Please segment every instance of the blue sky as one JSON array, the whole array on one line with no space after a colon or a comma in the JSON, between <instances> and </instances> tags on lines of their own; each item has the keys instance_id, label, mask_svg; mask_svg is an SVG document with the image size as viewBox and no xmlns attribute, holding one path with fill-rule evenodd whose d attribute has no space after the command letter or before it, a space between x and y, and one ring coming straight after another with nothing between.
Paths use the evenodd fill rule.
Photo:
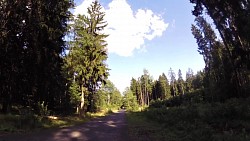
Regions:
<instances>
[{"instance_id":1,"label":"blue sky","mask_svg":"<svg viewBox=\"0 0 250 141\"><path fill-rule=\"evenodd\" d=\"M106 14L106 19L109 25L105 31L110 35L107 40L108 44L109 56L107 62L110 69L110 74L109 78L122 93L130 84L131 77L138 78L143 74L143 69L147 69L154 79L158 79L158 76L164 72L167 76L170 67L177 73L180 68L184 77L187 70L190 68L196 72L204 68L204 64L202 56L197 51L197 44L191 33L191 24L194 23L194 17L191 13L193 6L188 0L100 0L99 2L101 3ZM77 6L75 10L75 14L86 14L86 8L92 0L75 0Z\"/></svg>"}]
</instances>

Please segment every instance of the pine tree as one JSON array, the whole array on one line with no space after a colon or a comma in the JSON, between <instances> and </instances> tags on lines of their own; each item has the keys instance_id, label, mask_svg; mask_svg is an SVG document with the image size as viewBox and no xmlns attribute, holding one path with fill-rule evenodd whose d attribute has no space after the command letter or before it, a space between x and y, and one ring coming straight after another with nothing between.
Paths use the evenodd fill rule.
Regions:
<instances>
[{"instance_id":1,"label":"pine tree","mask_svg":"<svg viewBox=\"0 0 250 141\"><path fill-rule=\"evenodd\" d=\"M143 71L143 75L140 77L141 93L142 104L141 106L149 105L150 100L152 95L152 81L153 83L152 79L149 74L148 70L144 69Z\"/></svg>"},{"instance_id":2,"label":"pine tree","mask_svg":"<svg viewBox=\"0 0 250 141\"><path fill-rule=\"evenodd\" d=\"M137 84L136 79L132 78L130 84L130 88L134 95L136 95L136 82Z\"/></svg>"},{"instance_id":3,"label":"pine tree","mask_svg":"<svg viewBox=\"0 0 250 141\"><path fill-rule=\"evenodd\" d=\"M186 79L185 88L185 92L187 92L188 93L193 91L192 83L194 78L193 70L190 68L188 68L188 71L186 73Z\"/></svg>"},{"instance_id":4,"label":"pine tree","mask_svg":"<svg viewBox=\"0 0 250 141\"><path fill-rule=\"evenodd\" d=\"M173 70L172 69L171 67L169 71L170 83L170 90L171 94L173 97L177 96L178 92L177 85L176 77L175 79L176 76Z\"/></svg>"},{"instance_id":5,"label":"pine tree","mask_svg":"<svg viewBox=\"0 0 250 141\"><path fill-rule=\"evenodd\" d=\"M164 81L166 86L165 91L164 99L169 99L171 97L170 88L169 82L167 76L164 74L166 73L162 73L162 77Z\"/></svg>"},{"instance_id":6,"label":"pine tree","mask_svg":"<svg viewBox=\"0 0 250 141\"><path fill-rule=\"evenodd\" d=\"M154 88L153 78L149 75L148 70L144 69L143 72L144 74L136 80L137 79L132 78L130 85L130 89L136 98L139 105L142 106L149 105L150 100L155 98L153 97L155 96L153 90L154 92Z\"/></svg>"},{"instance_id":7,"label":"pine tree","mask_svg":"<svg viewBox=\"0 0 250 141\"><path fill-rule=\"evenodd\" d=\"M169 99L171 97L170 92L170 88L168 80L165 74L163 72L163 74L159 76L158 80L155 82L154 91L154 98L155 100L159 99L163 100L165 99Z\"/></svg>"},{"instance_id":8,"label":"pine tree","mask_svg":"<svg viewBox=\"0 0 250 141\"><path fill-rule=\"evenodd\" d=\"M180 69L178 71L178 75L177 86L178 92L179 94L177 95L183 95L184 93L184 81L182 77L182 73Z\"/></svg>"}]
</instances>

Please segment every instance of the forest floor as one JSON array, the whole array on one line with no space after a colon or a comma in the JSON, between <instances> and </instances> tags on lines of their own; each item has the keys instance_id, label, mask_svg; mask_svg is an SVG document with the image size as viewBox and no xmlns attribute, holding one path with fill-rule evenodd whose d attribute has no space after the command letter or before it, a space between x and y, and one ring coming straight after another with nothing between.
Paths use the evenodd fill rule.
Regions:
<instances>
[{"instance_id":1,"label":"forest floor","mask_svg":"<svg viewBox=\"0 0 250 141\"><path fill-rule=\"evenodd\" d=\"M57 129L49 129L23 134L4 134L0 135L0 141L54 141L125 141L129 140L128 138L127 127L127 123L125 117L125 111L122 110L118 112L104 117L99 117L91 120L83 124L70 127L66 127Z\"/></svg>"}]
</instances>

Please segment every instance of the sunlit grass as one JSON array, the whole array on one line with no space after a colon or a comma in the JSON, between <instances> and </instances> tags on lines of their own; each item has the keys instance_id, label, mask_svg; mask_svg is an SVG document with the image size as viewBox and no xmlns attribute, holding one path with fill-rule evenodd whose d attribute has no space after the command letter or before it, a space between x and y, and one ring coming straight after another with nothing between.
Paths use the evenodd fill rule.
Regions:
<instances>
[{"instance_id":1,"label":"sunlit grass","mask_svg":"<svg viewBox=\"0 0 250 141\"><path fill-rule=\"evenodd\" d=\"M66 117L59 117L55 119L51 118L48 118L41 122L43 128L54 128L61 127L59 128L64 127L73 126L77 124L81 124L89 120L90 118L90 116L86 116L85 118L77 116L70 116Z\"/></svg>"}]
</instances>

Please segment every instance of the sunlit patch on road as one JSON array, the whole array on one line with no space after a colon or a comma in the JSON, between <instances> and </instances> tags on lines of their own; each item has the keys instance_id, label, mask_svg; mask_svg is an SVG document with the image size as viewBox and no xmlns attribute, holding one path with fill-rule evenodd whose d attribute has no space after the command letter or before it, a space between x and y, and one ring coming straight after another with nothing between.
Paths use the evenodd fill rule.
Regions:
<instances>
[{"instance_id":1,"label":"sunlit patch on road","mask_svg":"<svg viewBox=\"0 0 250 141\"><path fill-rule=\"evenodd\" d=\"M76 138L81 136L81 132L77 131L73 131L71 134L72 139L73 138Z\"/></svg>"}]
</instances>

